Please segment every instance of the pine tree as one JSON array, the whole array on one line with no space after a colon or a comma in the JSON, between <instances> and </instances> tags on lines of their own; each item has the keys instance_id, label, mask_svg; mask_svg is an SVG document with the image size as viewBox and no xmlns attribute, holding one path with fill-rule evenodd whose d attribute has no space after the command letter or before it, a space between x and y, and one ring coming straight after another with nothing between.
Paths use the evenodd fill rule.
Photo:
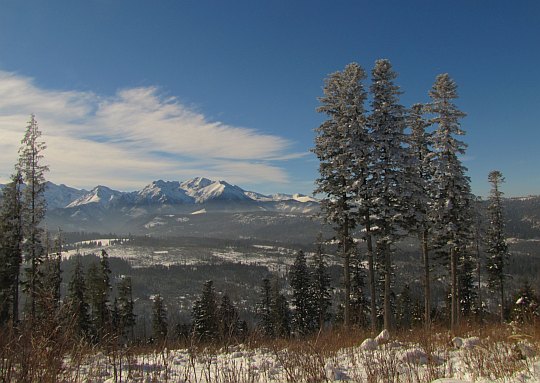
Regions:
<instances>
[{"instance_id":1,"label":"pine tree","mask_svg":"<svg viewBox=\"0 0 540 383\"><path fill-rule=\"evenodd\" d=\"M46 148L45 143L40 140L41 134L35 116L31 115L19 152L18 169L26 186L23 192L23 231L24 235L23 250L30 265L26 270L25 290L29 296L30 310L30 317L32 321L36 318L36 302L42 282L39 267L43 260L44 251L42 241L43 229L39 226L46 213L46 203L44 195L45 189L45 179L44 175L48 170L48 166L42 164L43 152Z\"/></svg>"},{"instance_id":2,"label":"pine tree","mask_svg":"<svg viewBox=\"0 0 540 383\"><path fill-rule=\"evenodd\" d=\"M500 321L504 323L504 295L506 262L508 262L508 246L505 235L505 226L502 202L502 197L503 193L500 190L500 184L504 182L504 177L500 171L495 170L489 173L488 179L492 186L490 193L488 210L489 222L486 235L486 251L489 255L487 262L488 282L489 287L494 291L498 290L500 302Z\"/></svg>"},{"instance_id":3,"label":"pine tree","mask_svg":"<svg viewBox=\"0 0 540 383\"><path fill-rule=\"evenodd\" d=\"M200 340L209 341L216 340L219 334L218 327L219 320L217 316L217 299L214 287L213 286L213 281L210 280L205 282L200 298L194 302L193 311L193 323L194 333L198 338Z\"/></svg>"},{"instance_id":4,"label":"pine tree","mask_svg":"<svg viewBox=\"0 0 540 383\"><path fill-rule=\"evenodd\" d=\"M397 308L396 321L399 327L403 329L407 329L411 328L413 321L413 309L414 309L411 295L410 286L407 284L405 284L398 298L397 303Z\"/></svg>"},{"instance_id":5,"label":"pine tree","mask_svg":"<svg viewBox=\"0 0 540 383\"><path fill-rule=\"evenodd\" d=\"M79 336L85 337L91 335L91 321L89 311L90 308L86 296L87 290L85 278L79 255L76 258L75 268L71 279L69 283L67 301L69 317L73 322L76 331Z\"/></svg>"},{"instance_id":6,"label":"pine tree","mask_svg":"<svg viewBox=\"0 0 540 383\"><path fill-rule=\"evenodd\" d=\"M118 326L119 334L126 336L128 331L133 339L133 330L136 323L136 316L134 313L134 305L132 289L132 282L131 277L123 277L117 286L118 296L117 300L118 314Z\"/></svg>"},{"instance_id":7,"label":"pine tree","mask_svg":"<svg viewBox=\"0 0 540 383\"><path fill-rule=\"evenodd\" d=\"M430 269L429 240L431 227L428 214L432 205L432 198L434 194L433 187L433 173L431 143L431 134L425 130L431 125L424 117L425 109L424 105L420 104L414 104L411 108L408 115L408 124L411 130L411 133L408 139L409 149L409 160L407 164L407 171L411 193L411 203L414 213L411 217L410 224L411 231L417 234L420 240L424 272L423 280L424 284L424 325L429 328L431 320L431 284Z\"/></svg>"},{"instance_id":8,"label":"pine tree","mask_svg":"<svg viewBox=\"0 0 540 383\"><path fill-rule=\"evenodd\" d=\"M261 293L257 309L258 325L262 332L264 336L269 337L275 336L272 315L272 296L270 280L268 278L264 278L262 281Z\"/></svg>"},{"instance_id":9,"label":"pine tree","mask_svg":"<svg viewBox=\"0 0 540 383\"><path fill-rule=\"evenodd\" d=\"M316 180L317 186L315 193L323 195L321 202L321 211L326 221L335 225L336 236L343 260L343 264L345 295L345 306L344 325L349 327L350 317L350 261L352 245L352 231L356 226L359 212L358 207L359 190L364 184L364 180L367 176L363 171L362 161L368 150L366 149L367 143L366 121L364 107L366 93L361 82L365 79L365 72L357 63L351 63L341 72L333 73L326 79L324 89L324 96L320 98L321 105L317 110L329 117L316 131L315 147L313 151L320 161L319 169L320 177Z\"/></svg>"},{"instance_id":10,"label":"pine tree","mask_svg":"<svg viewBox=\"0 0 540 383\"><path fill-rule=\"evenodd\" d=\"M42 277L42 285L38 295L38 312L43 313L50 316L58 312L60 307L61 295L62 272L61 267L62 248L60 232L54 242L55 251L52 251L49 246L50 241L48 232L46 234L46 250L44 259L40 269Z\"/></svg>"},{"instance_id":11,"label":"pine tree","mask_svg":"<svg viewBox=\"0 0 540 383\"><path fill-rule=\"evenodd\" d=\"M291 333L291 328L292 316L288 301L284 294L282 293L277 278L274 282L272 290L272 297L271 314L273 326L273 331L276 336L280 337L285 338L289 337Z\"/></svg>"},{"instance_id":12,"label":"pine tree","mask_svg":"<svg viewBox=\"0 0 540 383\"><path fill-rule=\"evenodd\" d=\"M370 173L372 177L369 184L373 194L377 196L374 202L375 219L373 223L376 227L377 248L381 255L382 267L381 271L384 278L384 327L388 330L392 325L392 315L390 299L391 294L392 260L393 245L398 238L401 230L405 226L404 219L408 213L404 202L410 198L404 167L407 161L407 153L404 147L405 137L405 110L399 103L400 88L393 83L397 76L388 60L377 60L372 71L372 83L370 89L372 97L371 105L372 112L368 120L372 138L373 150Z\"/></svg>"},{"instance_id":13,"label":"pine tree","mask_svg":"<svg viewBox=\"0 0 540 383\"><path fill-rule=\"evenodd\" d=\"M0 325L10 321L14 327L18 322L19 304L19 283L20 269L22 261L22 243L23 239L22 216L22 194L21 190L22 180L20 173L18 172L12 176L11 182L6 185L2 191L2 197L0 207Z\"/></svg>"},{"instance_id":14,"label":"pine tree","mask_svg":"<svg viewBox=\"0 0 540 383\"><path fill-rule=\"evenodd\" d=\"M241 331L241 323L237 309L234 306L228 295L224 294L221 298L221 301L217 309L217 317L219 321L218 326L221 340L226 341L233 339L239 336Z\"/></svg>"},{"instance_id":15,"label":"pine tree","mask_svg":"<svg viewBox=\"0 0 540 383\"><path fill-rule=\"evenodd\" d=\"M331 305L331 295L330 288L331 280L327 270L327 265L324 256L322 244L322 237L319 235L316 251L314 257L312 279L312 292L313 302L315 306L314 309L314 313L317 319L319 329L323 329L324 325L330 318L329 309Z\"/></svg>"},{"instance_id":16,"label":"pine tree","mask_svg":"<svg viewBox=\"0 0 540 383\"><path fill-rule=\"evenodd\" d=\"M358 250L351 262L351 309L352 313L351 318L352 323L363 328L367 327L369 320L369 315L371 311L365 296L365 269L362 263L362 259ZM376 323L372 323L372 328L373 328Z\"/></svg>"},{"instance_id":17,"label":"pine tree","mask_svg":"<svg viewBox=\"0 0 540 383\"><path fill-rule=\"evenodd\" d=\"M105 250L102 250L99 265L92 263L89 268L87 274L87 287L91 309L91 318L99 341L104 338L103 337L110 329L111 312L110 307L109 297L111 289L110 278L111 271L109 266L108 255Z\"/></svg>"},{"instance_id":18,"label":"pine tree","mask_svg":"<svg viewBox=\"0 0 540 383\"><path fill-rule=\"evenodd\" d=\"M293 265L290 270L290 284L293 296L292 301L294 308L292 320L293 327L301 335L305 335L309 334L315 330L317 326L318 318L316 314L312 293L310 276L304 252L298 251Z\"/></svg>"},{"instance_id":19,"label":"pine tree","mask_svg":"<svg viewBox=\"0 0 540 383\"><path fill-rule=\"evenodd\" d=\"M528 281L527 280L519 290L516 297L512 314L513 319L521 323L531 323L540 316L540 299Z\"/></svg>"},{"instance_id":20,"label":"pine tree","mask_svg":"<svg viewBox=\"0 0 540 383\"><path fill-rule=\"evenodd\" d=\"M465 153L466 145L455 137L466 134L461 128L459 120L466 115L454 105L453 100L457 98L457 86L448 74L442 74L436 77L435 83L430 91L431 103L427 105L429 112L435 116L429 121L436 125L436 129L433 135L433 162L434 167L433 180L435 193L433 197L434 203L431 212L431 218L434 224L435 233L439 251L447 255L450 265L451 329L455 330L458 324L458 267L460 255L466 248L470 240L470 233L472 217L471 209L472 197L469 184L469 177L465 176L466 168L462 165L458 156Z\"/></svg>"},{"instance_id":21,"label":"pine tree","mask_svg":"<svg viewBox=\"0 0 540 383\"><path fill-rule=\"evenodd\" d=\"M168 328L167 313L163 298L159 294L154 297L153 301L152 318L152 324L153 334L154 338L160 341L164 340L167 336Z\"/></svg>"}]
</instances>

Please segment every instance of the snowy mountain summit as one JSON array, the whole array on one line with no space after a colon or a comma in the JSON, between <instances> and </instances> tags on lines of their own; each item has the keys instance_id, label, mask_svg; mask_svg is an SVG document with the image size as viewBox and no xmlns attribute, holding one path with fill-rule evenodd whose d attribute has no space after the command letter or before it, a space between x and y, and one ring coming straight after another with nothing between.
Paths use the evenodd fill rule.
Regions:
<instances>
[{"instance_id":1,"label":"snowy mountain summit","mask_svg":"<svg viewBox=\"0 0 540 383\"><path fill-rule=\"evenodd\" d=\"M98 206L103 208L116 207L174 205L185 205L215 203L254 203L275 202L318 203L315 198L299 194L280 194L266 195L250 191L246 191L238 186L234 185L222 180L212 180L202 177L197 177L183 182L158 180L152 182L140 190L131 192L123 192L111 189L105 186L98 186L89 191L69 188L70 193L66 193L64 184L61 188L52 183L48 183L48 190L47 199L53 201L54 208L74 208L82 206ZM72 201L67 198L73 196ZM60 198L58 193L62 193Z\"/></svg>"}]
</instances>

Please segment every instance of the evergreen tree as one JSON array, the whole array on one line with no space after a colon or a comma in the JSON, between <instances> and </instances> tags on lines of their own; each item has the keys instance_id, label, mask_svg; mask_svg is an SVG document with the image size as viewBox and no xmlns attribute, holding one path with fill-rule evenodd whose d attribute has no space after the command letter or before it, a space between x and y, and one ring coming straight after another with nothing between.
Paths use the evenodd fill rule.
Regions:
<instances>
[{"instance_id":1,"label":"evergreen tree","mask_svg":"<svg viewBox=\"0 0 540 383\"><path fill-rule=\"evenodd\" d=\"M302 335L308 335L316 329L318 320L315 310L314 300L312 294L310 275L308 270L305 256L303 251L298 251L293 265L290 270L290 283L293 297L292 302L294 308L292 320L293 326L298 333Z\"/></svg>"},{"instance_id":2,"label":"evergreen tree","mask_svg":"<svg viewBox=\"0 0 540 383\"><path fill-rule=\"evenodd\" d=\"M276 279L273 286L272 291L272 301L271 312L273 327L273 331L275 335L279 337L286 338L290 336L291 332L291 311L287 299L283 293L282 293L277 279Z\"/></svg>"},{"instance_id":3,"label":"evergreen tree","mask_svg":"<svg viewBox=\"0 0 540 383\"><path fill-rule=\"evenodd\" d=\"M365 328L370 323L369 316L371 310L365 296L365 270L359 252L357 252L351 263L351 309L352 313L351 318L351 322L360 327ZM372 324L372 328L376 325Z\"/></svg>"},{"instance_id":4,"label":"evergreen tree","mask_svg":"<svg viewBox=\"0 0 540 383\"><path fill-rule=\"evenodd\" d=\"M272 337L275 335L274 331L274 327L272 315L272 294L270 281L267 277L262 280L261 294L257 309L258 325L262 332L264 336L268 337Z\"/></svg>"},{"instance_id":5,"label":"evergreen tree","mask_svg":"<svg viewBox=\"0 0 540 383\"><path fill-rule=\"evenodd\" d=\"M514 319L521 323L530 323L537 319L540 315L539 306L540 308L540 300L536 293L528 281L527 280L519 290L516 297L513 310L512 315Z\"/></svg>"},{"instance_id":6,"label":"evergreen tree","mask_svg":"<svg viewBox=\"0 0 540 383\"><path fill-rule=\"evenodd\" d=\"M227 294L225 294L221 297L221 301L217 309L217 317L219 321L218 326L221 340L226 341L235 338L239 336L241 332L241 322L239 318L238 312Z\"/></svg>"},{"instance_id":7,"label":"evergreen tree","mask_svg":"<svg viewBox=\"0 0 540 383\"><path fill-rule=\"evenodd\" d=\"M411 197L411 203L414 213L411 217L410 226L413 232L417 234L420 240L424 272L423 280L424 284L424 322L427 328L430 326L431 316L431 284L430 269L429 240L431 229L429 218L429 212L432 205L432 198L434 194L433 187L433 175L431 143L431 134L426 131L430 124L424 117L425 109L424 105L420 104L414 104L409 111L408 122L411 132L408 140L409 148L409 160L407 164L407 169L410 188L412 192Z\"/></svg>"},{"instance_id":8,"label":"evergreen tree","mask_svg":"<svg viewBox=\"0 0 540 383\"><path fill-rule=\"evenodd\" d=\"M164 340L167 336L168 328L167 313L163 298L159 294L154 297L153 301L152 318L152 324L153 334L154 338L160 341Z\"/></svg>"},{"instance_id":9,"label":"evergreen tree","mask_svg":"<svg viewBox=\"0 0 540 383\"><path fill-rule=\"evenodd\" d=\"M213 286L213 281L210 280L205 282L200 298L194 302L193 311L193 322L194 334L201 340L216 340L219 334L218 327L219 321L217 315L217 299L214 287Z\"/></svg>"},{"instance_id":10,"label":"evergreen tree","mask_svg":"<svg viewBox=\"0 0 540 383\"><path fill-rule=\"evenodd\" d=\"M433 160L434 170L433 177L435 194L433 207L431 211L431 218L434 223L435 233L439 251L447 255L450 265L451 329L455 330L458 323L458 261L462 252L464 252L470 240L470 234L472 217L471 210L472 197L470 192L469 179L465 174L466 168L462 165L458 155L465 153L466 145L455 137L466 134L461 128L459 120L465 116L452 101L457 98L457 86L448 74L442 74L436 77L435 83L429 93L431 100L427 110L435 116L430 121L437 126L433 136Z\"/></svg>"},{"instance_id":11,"label":"evergreen tree","mask_svg":"<svg viewBox=\"0 0 540 383\"><path fill-rule=\"evenodd\" d=\"M398 298L397 303L397 308L396 321L399 327L403 329L407 329L411 328L413 321L413 312L414 308L409 285L405 284Z\"/></svg>"},{"instance_id":12,"label":"evergreen tree","mask_svg":"<svg viewBox=\"0 0 540 383\"><path fill-rule=\"evenodd\" d=\"M350 318L350 261L352 245L352 231L356 226L359 211L357 206L361 186L365 184L364 180L367 176L363 171L362 160L364 155L368 153L366 123L364 104L366 97L366 93L361 82L366 77L363 69L357 63L351 63L341 72L332 73L326 80L323 91L325 95L319 99L322 105L316 110L326 114L328 118L316 131L315 147L313 151L320 161L319 169L320 177L316 180L317 186L315 193L323 195L321 202L321 212L327 222L335 225L336 237L343 260L343 264L345 295L345 309L344 322L345 326L349 326Z\"/></svg>"},{"instance_id":13,"label":"evergreen tree","mask_svg":"<svg viewBox=\"0 0 540 383\"><path fill-rule=\"evenodd\" d=\"M79 255L76 258L75 268L71 279L69 283L67 301L69 317L73 322L76 333L80 336L89 336L91 332L91 321L89 313L89 306L86 295L87 290L85 278Z\"/></svg>"},{"instance_id":14,"label":"evergreen tree","mask_svg":"<svg viewBox=\"0 0 540 383\"><path fill-rule=\"evenodd\" d=\"M99 341L110 329L111 312L110 307L109 297L111 289L110 280L111 271L109 266L108 255L105 250L102 250L99 265L92 263L89 268L87 274L87 287L91 309L91 318Z\"/></svg>"},{"instance_id":15,"label":"evergreen tree","mask_svg":"<svg viewBox=\"0 0 540 383\"><path fill-rule=\"evenodd\" d=\"M314 309L314 313L317 319L319 329L323 329L324 325L330 318L329 309L331 305L331 297L330 286L331 280L327 270L327 265L324 256L321 235L317 242L317 248L314 257L312 279L312 292L313 302L315 306Z\"/></svg>"},{"instance_id":16,"label":"evergreen tree","mask_svg":"<svg viewBox=\"0 0 540 383\"><path fill-rule=\"evenodd\" d=\"M508 246L505 235L505 226L502 202L502 197L503 193L500 190L500 184L504 182L504 177L500 171L495 170L489 173L488 179L492 186L489 197L488 215L489 219L489 224L486 235L486 251L489 255L487 262L488 283L490 288L499 293L500 305L500 321L504 322L504 282L506 277L505 272L509 254L508 251Z\"/></svg>"},{"instance_id":17,"label":"evergreen tree","mask_svg":"<svg viewBox=\"0 0 540 383\"><path fill-rule=\"evenodd\" d=\"M22 180L20 173L18 172L12 176L11 182L6 185L2 191L2 197L0 207L0 325L1 325L11 320L12 325L16 325L18 321L19 305L19 281L20 269L22 261L22 243L23 239L22 216L22 194L21 190Z\"/></svg>"},{"instance_id":18,"label":"evergreen tree","mask_svg":"<svg viewBox=\"0 0 540 383\"><path fill-rule=\"evenodd\" d=\"M462 316L466 317L477 314L480 309L477 305L477 290L475 274L476 268L476 263L471 248L466 248L462 250L458 269L459 273L458 277L459 291L459 311Z\"/></svg>"},{"instance_id":19,"label":"evergreen tree","mask_svg":"<svg viewBox=\"0 0 540 383\"><path fill-rule=\"evenodd\" d=\"M36 318L36 302L42 283L39 267L43 260L44 252L42 241L43 229L39 226L46 213L46 203L44 195L46 183L44 175L48 170L48 166L42 164L43 158L43 152L46 148L45 143L40 139L41 135L35 116L31 115L19 152L18 169L26 186L23 192L23 231L24 235L23 250L30 265L26 270L25 290L29 296L30 312L31 321Z\"/></svg>"},{"instance_id":20,"label":"evergreen tree","mask_svg":"<svg viewBox=\"0 0 540 383\"><path fill-rule=\"evenodd\" d=\"M131 277L123 277L119 283L117 288L118 294L117 302L118 312L118 326L119 334L126 336L128 331L133 339L133 330L136 323L136 316L134 313L134 305L132 289L132 282Z\"/></svg>"},{"instance_id":21,"label":"evergreen tree","mask_svg":"<svg viewBox=\"0 0 540 383\"><path fill-rule=\"evenodd\" d=\"M404 217L409 213L405 211L405 202L411 197L407 187L407 180L404 167L407 161L407 153L404 147L405 111L399 103L400 88L393 83L397 76L388 60L377 60L372 73L372 83L370 89L372 97L372 112L368 120L371 133L373 150L370 173L372 177L369 184L373 194L377 196L374 202L375 219L373 223L376 227L377 248L381 255L382 268L381 272L384 277L384 327L388 330L392 325L392 313L390 300L392 280L392 258L393 246L405 224Z\"/></svg>"},{"instance_id":22,"label":"evergreen tree","mask_svg":"<svg viewBox=\"0 0 540 383\"><path fill-rule=\"evenodd\" d=\"M48 315L54 314L59 311L61 298L61 285L62 281L61 272L62 274L61 266L62 248L60 234L60 232L54 242L55 251L54 252L49 248L50 238L48 233L46 234L47 242L46 248L47 250L43 262L40 268L42 276L42 285L38 297L38 312Z\"/></svg>"}]
</instances>

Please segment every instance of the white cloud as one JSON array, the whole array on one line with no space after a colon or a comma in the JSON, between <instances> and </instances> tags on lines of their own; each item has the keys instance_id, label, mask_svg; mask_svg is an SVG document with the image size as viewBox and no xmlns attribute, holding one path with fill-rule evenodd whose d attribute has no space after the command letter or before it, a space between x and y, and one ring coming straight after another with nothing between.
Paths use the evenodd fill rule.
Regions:
<instances>
[{"instance_id":1,"label":"white cloud","mask_svg":"<svg viewBox=\"0 0 540 383\"><path fill-rule=\"evenodd\" d=\"M31 79L12 73L0 71L0 182L5 182L11 173L17 158L17 150L30 114L35 113L46 144L45 159L51 170L48 178L55 182L81 187L92 187L99 183L126 190L138 188L156 178L180 180L200 175L242 183L276 182L283 183L288 181L288 174L272 162L302 157L304 153L290 153L291 142L281 137L262 133L253 129L232 126L219 122L210 121L203 115L183 105L174 98L164 98L155 87L124 89L112 97L105 97L88 92L47 90L37 87Z\"/></svg>"}]
</instances>

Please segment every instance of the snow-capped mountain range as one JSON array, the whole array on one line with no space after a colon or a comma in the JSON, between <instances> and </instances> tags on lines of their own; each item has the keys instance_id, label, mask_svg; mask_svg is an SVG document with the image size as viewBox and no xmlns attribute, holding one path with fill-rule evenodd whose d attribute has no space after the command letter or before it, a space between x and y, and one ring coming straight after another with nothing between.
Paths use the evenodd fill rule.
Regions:
<instances>
[{"instance_id":1,"label":"snow-capped mountain range","mask_svg":"<svg viewBox=\"0 0 540 383\"><path fill-rule=\"evenodd\" d=\"M181 205L203 204L215 202L224 203L231 202L240 203L293 201L303 203L319 203L315 198L300 194L278 194L268 195L246 190L222 180L216 181L201 177L197 177L183 182L158 180L151 183L140 190L131 192L125 192L114 190L106 186L100 185L90 190L72 188L63 184L58 185L47 181L45 196L49 210L64 208L76 208L84 205L91 206L98 206L103 208L129 206L170 205Z\"/></svg>"}]
</instances>

